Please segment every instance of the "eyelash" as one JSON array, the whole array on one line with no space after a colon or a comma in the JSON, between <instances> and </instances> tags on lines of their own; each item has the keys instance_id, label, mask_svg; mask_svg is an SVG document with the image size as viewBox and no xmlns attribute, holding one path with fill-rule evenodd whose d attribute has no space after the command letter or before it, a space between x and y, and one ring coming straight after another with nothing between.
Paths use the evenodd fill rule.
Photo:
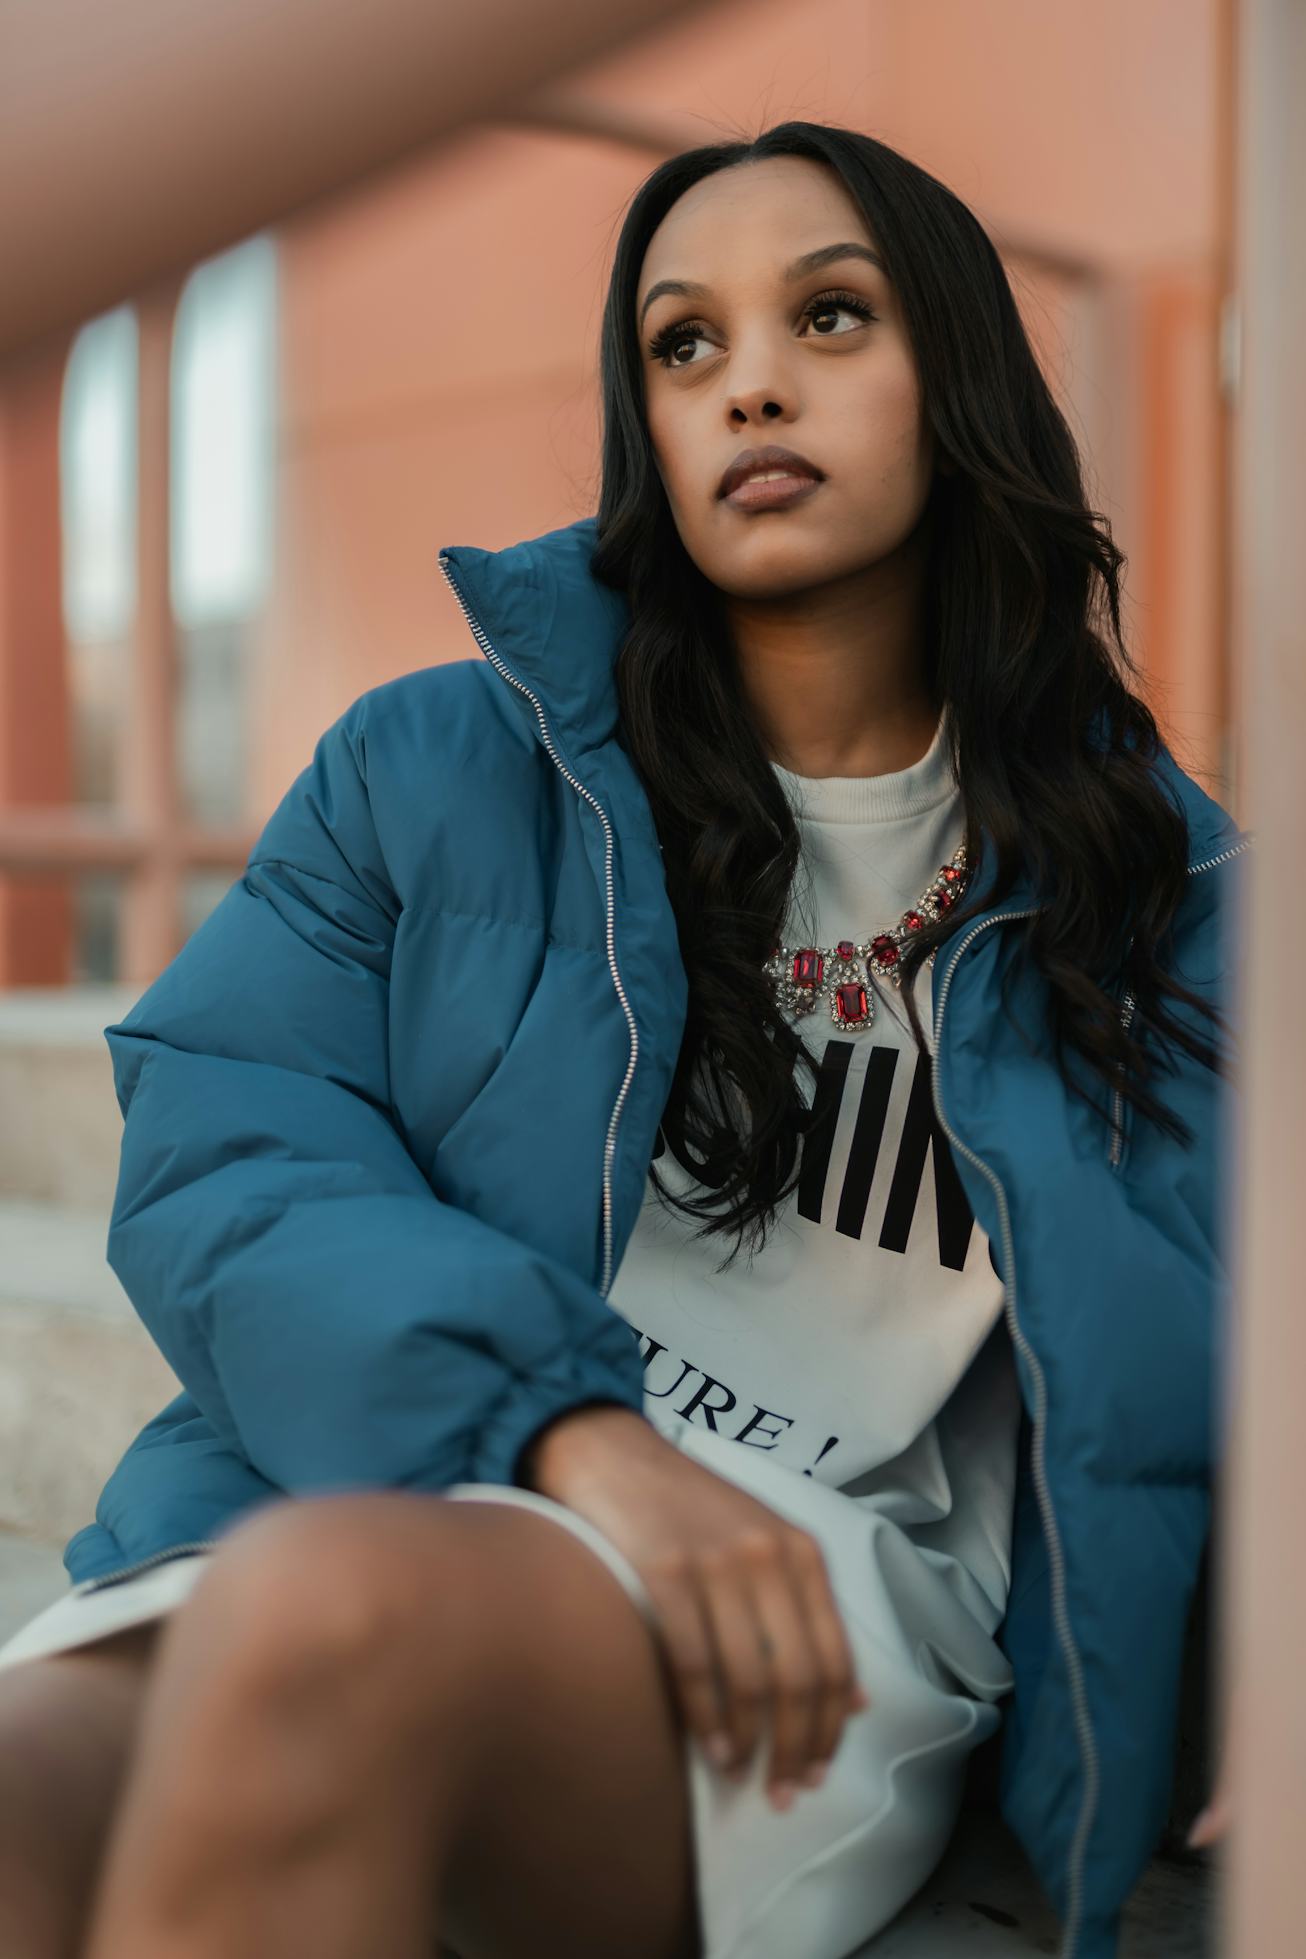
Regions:
<instances>
[{"instance_id":1,"label":"eyelash","mask_svg":"<svg viewBox=\"0 0 1306 1959\"><path fill-rule=\"evenodd\" d=\"M671 371L681 371L665 359L672 347L684 339L700 337L703 323L695 319L688 319L670 325L660 330L648 343L649 356ZM805 307L803 317L836 307L850 310L866 322L876 317L870 306L856 294L840 290L832 290L815 296Z\"/></svg>"}]
</instances>

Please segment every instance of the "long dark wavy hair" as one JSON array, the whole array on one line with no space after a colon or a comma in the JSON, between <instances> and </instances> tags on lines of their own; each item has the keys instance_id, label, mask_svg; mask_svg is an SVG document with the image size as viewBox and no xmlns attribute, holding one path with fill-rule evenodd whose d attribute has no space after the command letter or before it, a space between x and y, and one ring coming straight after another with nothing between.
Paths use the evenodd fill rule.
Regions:
<instances>
[{"instance_id":1,"label":"long dark wavy hair","mask_svg":"<svg viewBox=\"0 0 1306 1959\"><path fill-rule=\"evenodd\" d=\"M690 990L684 1038L661 1127L668 1148L693 1170L702 1195L677 1196L650 1165L659 1197L705 1223L696 1236L735 1233L729 1266L750 1228L755 1251L797 1178L800 1143L815 1121L796 1069L818 1067L776 1002L762 966L781 933L800 860L800 835L742 688L721 593L699 572L680 540L659 475L644 410L643 359L634 305L645 252L657 225L685 191L715 171L766 158L797 155L830 167L862 213L897 291L917 363L923 408L936 436L936 471L922 520L929 528L924 610L924 683L938 709L964 804L971 888L948 914L916 933L901 955L902 995L919 1052L927 1052L912 982L931 951L1009 891L1024 861L1044 906L1027 921L1015 970L1031 957L1047 980L1057 1061L1071 1089L1110 1122L1110 1094L1099 1104L1064 1069L1069 1044L1107 1086L1186 1146L1192 1131L1146 1088L1163 1057L1142 1045L1148 1030L1224 1073L1223 1058L1162 1004L1170 996L1224 1024L1221 1014L1159 964L1187 880L1188 824L1149 766L1162 738L1120 631L1120 579L1125 562L1104 516L1088 508L1076 443L1033 354L999 256L973 212L944 185L894 149L854 129L795 119L756 136L697 147L662 162L639 187L620 230L601 328L602 470L594 576L627 596L632 623L616 660L620 739L649 798ZM980 900L983 831L993 841L997 878ZM1123 1029L1117 987L1136 999L1132 1034Z\"/></svg>"}]
</instances>

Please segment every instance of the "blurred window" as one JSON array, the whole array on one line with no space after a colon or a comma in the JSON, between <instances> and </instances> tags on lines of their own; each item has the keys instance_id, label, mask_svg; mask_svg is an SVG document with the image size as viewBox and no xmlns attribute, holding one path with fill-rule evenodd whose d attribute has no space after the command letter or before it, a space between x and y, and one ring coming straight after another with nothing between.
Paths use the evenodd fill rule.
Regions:
<instances>
[{"instance_id":1,"label":"blurred window","mask_svg":"<svg viewBox=\"0 0 1306 1959\"><path fill-rule=\"evenodd\" d=\"M136 689L163 690L174 702L175 811L166 790L153 815L150 804L129 811L134 835L143 827L135 869L151 870L164 837L197 825L245 830L250 665L274 573L279 310L277 246L271 234L260 234L192 269L178 293L169 339L157 355L143 344L136 308L125 304L85 324L74 337L65 367L58 410L61 593L72 751L68 804L129 815L121 773ZM57 922L50 926L51 957L70 981L119 979L125 941L141 942L139 913L127 928L123 909L135 893L150 905L171 903L151 885L135 887L132 871L91 865L89 852L74 842L55 850L61 866L36 881L52 900L61 893L67 922L64 953ZM165 359L169 410L167 593L172 635L161 645L140 643L142 538L141 401L150 381L141 360ZM234 856L229 869L183 865L175 887L179 944L203 921L243 866Z\"/></svg>"},{"instance_id":2,"label":"blurred window","mask_svg":"<svg viewBox=\"0 0 1306 1959\"><path fill-rule=\"evenodd\" d=\"M277 322L277 266L274 240L262 234L195 268L182 290L175 321L171 376L170 586L177 655L177 762L184 810L197 822L239 822L244 815L251 629L268 595L273 573Z\"/></svg>"},{"instance_id":3,"label":"blurred window","mask_svg":"<svg viewBox=\"0 0 1306 1959\"><path fill-rule=\"evenodd\" d=\"M59 444L62 541L62 609L66 636L73 758L72 800L80 804L111 805L116 799L117 722L123 710L123 674L137 607L138 409L138 330L133 310L125 305L88 323L76 334L66 366L60 408Z\"/></svg>"}]
</instances>

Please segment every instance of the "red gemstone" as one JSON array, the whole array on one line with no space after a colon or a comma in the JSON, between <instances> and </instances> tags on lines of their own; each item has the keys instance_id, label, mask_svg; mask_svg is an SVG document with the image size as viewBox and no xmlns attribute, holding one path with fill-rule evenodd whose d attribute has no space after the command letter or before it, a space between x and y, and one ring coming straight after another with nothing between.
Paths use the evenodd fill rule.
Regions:
<instances>
[{"instance_id":1,"label":"red gemstone","mask_svg":"<svg viewBox=\"0 0 1306 1959\"><path fill-rule=\"evenodd\" d=\"M870 950L872 957L882 965L894 966L899 960L899 949L894 939L882 934L872 941Z\"/></svg>"},{"instance_id":2,"label":"red gemstone","mask_svg":"<svg viewBox=\"0 0 1306 1959\"><path fill-rule=\"evenodd\" d=\"M936 895L936 902L941 909L945 910L951 907L955 901L956 894L947 890L940 890Z\"/></svg>"},{"instance_id":3,"label":"red gemstone","mask_svg":"<svg viewBox=\"0 0 1306 1959\"><path fill-rule=\"evenodd\" d=\"M909 931L915 931L920 929L924 922L921 914L914 910L905 915L904 924Z\"/></svg>"},{"instance_id":4,"label":"red gemstone","mask_svg":"<svg viewBox=\"0 0 1306 1959\"><path fill-rule=\"evenodd\" d=\"M844 940L837 943L836 951L839 957L844 960L852 959L856 954L856 946L854 942Z\"/></svg>"},{"instance_id":5,"label":"red gemstone","mask_svg":"<svg viewBox=\"0 0 1306 1959\"><path fill-rule=\"evenodd\" d=\"M858 983L849 983L835 988L835 1002L838 1021L846 1025L854 1025L868 1019L868 1001L865 987Z\"/></svg>"},{"instance_id":6,"label":"red gemstone","mask_svg":"<svg viewBox=\"0 0 1306 1959\"><path fill-rule=\"evenodd\" d=\"M946 880L951 883L958 879L961 874L959 868L954 866L948 866L943 868L941 875Z\"/></svg>"},{"instance_id":7,"label":"red gemstone","mask_svg":"<svg viewBox=\"0 0 1306 1959\"><path fill-rule=\"evenodd\" d=\"M824 962L823 957L816 948L800 948L796 954L793 963L793 980L796 985L802 986L819 987L822 982Z\"/></svg>"}]
</instances>

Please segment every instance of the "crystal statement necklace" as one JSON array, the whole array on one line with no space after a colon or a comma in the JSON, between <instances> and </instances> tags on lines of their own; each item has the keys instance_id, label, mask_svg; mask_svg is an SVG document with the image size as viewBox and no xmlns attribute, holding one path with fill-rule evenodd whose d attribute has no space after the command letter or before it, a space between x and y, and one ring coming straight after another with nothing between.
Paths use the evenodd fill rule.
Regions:
<instances>
[{"instance_id":1,"label":"crystal statement necklace","mask_svg":"<svg viewBox=\"0 0 1306 1959\"><path fill-rule=\"evenodd\" d=\"M841 939L833 948L775 946L764 966L782 1010L802 1018L813 1011L821 998L828 998L830 1019L836 1026L853 1031L872 1025L875 1015L874 995L861 978L880 977L899 987L901 948L928 922L934 922L953 907L964 892L969 877L964 839L948 864L943 865L917 903L904 912L896 926L876 934L863 944ZM931 952L925 963L932 968L936 952Z\"/></svg>"}]
</instances>

